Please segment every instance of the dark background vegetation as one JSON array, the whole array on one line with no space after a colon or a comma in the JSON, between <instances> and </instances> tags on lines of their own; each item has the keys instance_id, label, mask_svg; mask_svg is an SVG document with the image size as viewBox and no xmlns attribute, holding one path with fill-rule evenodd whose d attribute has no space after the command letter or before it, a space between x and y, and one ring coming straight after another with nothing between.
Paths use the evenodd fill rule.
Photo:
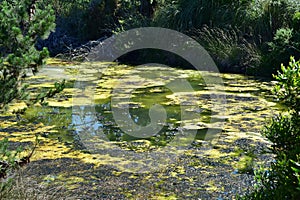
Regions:
<instances>
[{"instance_id":1,"label":"dark background vegetation","mask_svg":"<svg viewBox=\"0 0 300 200\"><path fill-rule=\"evenodd\" d=\"M38 47L47 46L52 56L65 52L91 40L103 39L121 31L139 27L152 26L170 28L184 33L193 38L206 48L217 64L221 72L229 72L268 76L276 72L280 67L281 63L287 64L291 55L294 55L298 60L300 52L300 1L296 0L217 0L213 1L208 0L118 0L56 0L51 2L56 14L56 30L50 36L48 40L39 43ZM125 56L118 61L140 63L136 58L142 59L151 56L153 51L134 52L137 56ZM165 59L165 55L157 59L164 63L176 66L186 67L181 61L177 62L171 59ZM166 52L158 52L163 55Z\"/></svg>"}]
</instances>

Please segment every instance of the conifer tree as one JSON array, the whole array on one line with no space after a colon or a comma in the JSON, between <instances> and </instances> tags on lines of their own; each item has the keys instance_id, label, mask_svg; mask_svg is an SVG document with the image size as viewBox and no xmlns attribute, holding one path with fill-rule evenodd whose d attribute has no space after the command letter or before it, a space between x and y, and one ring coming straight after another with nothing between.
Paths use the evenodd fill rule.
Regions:
<instances>
[{"instance_id":1,"label":"conifer tree","mask_svg":"<svg viewBox=\"0 0 300 200\"><path fill-rule=\"evenodd\" d=\"M10 102L15 99L23 99L27 96L26 88L22 83L28 72L36 73L41 65L43 64L43 59L48 56L48 52L46 48L39 52L35 47L37 40L46 38L55 27L55 15L51 5L46 4L46 0L4 0L0 2L0 111Z\"/></svg>"}]
</instances>

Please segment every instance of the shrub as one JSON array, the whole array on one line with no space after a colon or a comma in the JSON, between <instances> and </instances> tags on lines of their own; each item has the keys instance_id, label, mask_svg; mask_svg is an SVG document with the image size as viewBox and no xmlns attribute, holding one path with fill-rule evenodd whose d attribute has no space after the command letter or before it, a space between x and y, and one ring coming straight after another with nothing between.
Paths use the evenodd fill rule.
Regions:
<instances>
[{"instance_id":1,"label":"shrub","mask_svg":"<svg viewBox=\"0 0 300 200\"><path fill-rule=\"evenodd\" d=\"M268 72L264 74L266 74L275 73L279 68L280 70L280 65L281 63L288 64L290 57L290 55L298 55L296 59L299 59L300 49L300 36L298 39L297 37L298 33L292 29L288 28L281 28L276 31L276 32L272 41L266 43L266 45L267 49L263 50L264 54L261 67L260 66L261 71L265 71ZM272 63L272 66L269 64Z\"/></svg>"},{"instance_id":2,"label":"shrub","mask_svg":"<svg viewBox=\"0 0 300 200\"><path fill-rule=\"evenodd\" d=\"M130 0L132 1L124 0L120 0L118 8L116 12L116 16L118 17L118 26L116 30L115 29L116 32L121 31L132 29L132 28L145 27L149 26L151 21L152 15L149 11L155 8L151 8L151 6L150 1L146 0ZM145 2L149 2L148 8L142 8L142 3Z\"/></svg>"},{"instance_id":3,"label":"shrub","mask_svg":"<svg viewBox=\"0 0 300 200\"><path fill-rule=\"evenodd\" d=\"M251 194L246 197L249 199L300 199L300 189L299 191L300 180L299 176L300 168L299 162L300 162L300 104L300 61L296 62L292 57L288 67L282 65L281 72L277 75L275 77L278 82L274 89L275 94L280 102L286 105L289 109L288 114L281 114L275 117L271 120L270 124L265 127L263 134L267 138L272 142L271 152L275 154L276 161L272 163L267 173L260 171L256 171L256 177L260 184L258 188Z\"/></svg>"},{"instance_id":4,"label":"shrub","mask_svg":"<svg viewBox=\"0 0 300 200\"><path fill-rule=\"evenodd\" d=\"M300 13L300 2L296 0L240 0L236 1L220 0L213 1L203 0L180 0L176 1L166 0L164 4L160 4L155 14L154 21L154 25L169 28L188 33L192 30L197 29L197 30L206 29L203 34L199 36L193 34L193 36L200 38L204 38L203 44L210 40L211 44L206 45L208 51L213 51L211 55L219 55L216 57L227 55L229 59L225 59L225 63L231 63L242 64L241 69L245 60L239 62L239 57L245 52L254 52L255 64L253 64L253 58L249 57L251 64L251 73L269 76L277 71L280 67L281 63L287 64L289 60L289 55L300 55ZM248 41L239 41L238 46L234 41L235 35L229 36L232 31L224 31L229 28L236 27L237 33ZM209 38L211 34L207 34L207 29L214 29L208 31L216 35L221 34L213 32L224 32L225 38L218 41L214 41ZM219 47L219 53L213 49L220 46L226 47L224 54ZM233 37L233 45L229 45L227 40ZM231 57L237 53L236 59Z\"/></svg>"},{"instance_id":5,"label":"shrub","mask_svg":"<svg viewBox=\"0 0 300 200\"><path fill-rule=\"evenodd\" d=\"M300 47L299 25L298 14L297 14L300 10L300 2L295 0L254 0L247 6L239 8L238 13L239 18L236 18L235 24L239 29L253 37L260 48L263 56L262 55L261 65L258 73L269 76L274 73L279 69L281 63L288 64L290 55L296 55L300 53L299 47Z\"/></svg>"},{"instance_id":6,"label":"shrub","mask_svg":"<svg viewBox=\"0 0 300 200\"><path fill-rule=\"evenodd\" d=\"M291 27L292 19L296 12L300 11L300 2L296 0L255 0L250 2L248 5L238 8L238 13L235 24L244 30L252 32L252 34L259 36L262 42L268 42L272 40L275 34L278 29L283 28Z\"/></svg>"},{"instance_id":7,"label":"shrub","mask_svg":"<svg viewBox=\"0 0 300 200\"><path fill-rule=\"evenodd\" d=\"M6 175L12 173L12 170L19 166L16 164L17 158L21 151L21 150L19 147L16 151L12 151L8 150L8 139L6 138L0 141L0 177L1 179L6 178ZM3 199L3 196L8 192L9 192L12 187L12 183L13 179L11 178L7 178L9 179L1 180L0 185L0 199Z\"/></svg>"},{"instance_id":8,"label":"shrub","mask_svg":"<svg viewBox=\"0 0 300 200\"><path fill-rule=\"evenodd\" d=\"M82 0L70 1L72 0L62 1L58 0L54 7L56 11L57 19L57 25L69 35L78 38L83 42L90 40L96 40L105 36L110 36L114 32L126 30L132 28L143 26L148 26L150 23L150 16L143 15L141 6L143 2L148 2L148 0L135 0L131 1L127 0Z\"/></svg>"},{"instance_id":9,"label":"shrub","mask_svg":"<svg viewBox=\"0 0 300 200\"><path fill-rule=\"evenodd\" d=\"M290 110L291 113L294 114L299 117L300 107L300 61L296 62L294 58L292 56L289 64L290 65L286 67L282 64L281 67L282 72L278 72L278 75L274 77L278 80L278 83L275 88L275 91L280 101L284 103L285 105L289 106Z\"/></svg>"}]
</instances>

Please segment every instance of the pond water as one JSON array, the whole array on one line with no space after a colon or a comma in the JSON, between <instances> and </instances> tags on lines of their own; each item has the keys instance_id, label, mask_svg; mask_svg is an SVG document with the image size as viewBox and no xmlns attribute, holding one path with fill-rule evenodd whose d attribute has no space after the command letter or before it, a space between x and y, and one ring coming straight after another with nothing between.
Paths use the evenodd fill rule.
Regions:
<instances>
[{"instance_id":1,"label":"pond water","mask_svg":"<svg viewBox=\"0 0 300 200\"><path fill-rule=\"evenodd\" d=\"M195 156L200 156L228 165L228 173L242 173L252 170L254 159L258 162L264 162L264 155L258 150L269 143L259 134L267 119L278 112L281 107L274 103L270 91L273 84L270 80L257 79L240 75L179 69L156 65L138 66L119 65L115 63L64 63L58 60L49 60L48 65L38 74L29 78L30 88L34 91L52 87L54 82L66 79L67 83L65 90L54 98L50 99L47 107L36 106L29 109L20 121L8 120L1 124L2 130L1 135L11 137L14 142L34 142L34 137L37 133L41 142L32 159L37 162L47 159L55 160L63 158L78 159L82 162L92 164L96 166L109 166L118 173L126 173L143 174L156 173L172 166L186 168L186 166L196 166L199 160L195 161ZM128 195L133 198L139 197L136 193L128 189L117 194ZM219 186L210 184L208 194L220 190ZM184 156L189 156L189 162L178 163ZM23 104L15 104L9 110L21 108ZM185 171L176 170L176 174L184 175ZM46 174L41 180L45 181L50 174ZM69 184L76 188L76 183L69 181ZM68 182L66 177L57 180ZM190 178L196 175L186 174ZM156 197L148 193L148 197Z\"/></svg>"}]
</instances>

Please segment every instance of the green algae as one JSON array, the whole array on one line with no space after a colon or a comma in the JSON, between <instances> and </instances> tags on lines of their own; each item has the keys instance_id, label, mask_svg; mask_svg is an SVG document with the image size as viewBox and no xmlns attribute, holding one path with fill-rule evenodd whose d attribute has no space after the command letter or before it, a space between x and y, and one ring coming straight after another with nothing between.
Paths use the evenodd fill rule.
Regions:
<instances>
[{"instance_id":1,"label":"green algae","mask_svg":"<svg viewBox=\"0 0 300 200\"><path fill-rule=\"evenodd\" d=\"M156 182L153 174L142 177L134 173L144 168L151 170L149 163L162 162L161 166L154 169L164 169L167 165L170 171L164 170L160 171L161 176L155 190L150 191L148 197L154 199L176 199L177 195L161 189L171 180L194 182L197 177L188 177L185 165L190 166L206 174L215 169L214 165L202 161L202 159L212 160L227 166L232 170L237 169L242 173L251 171L256 158L247 154L241 149L225 150L240 138L246 138L250 140L253 146L257 142L268 144L261 136L259 132L266 119L277 112L278 108L275 103L265 99L259 91L263 90L267 94L271 87L269 83L260 81L240 75L224 74L167 68L161 68L157 66L135 67L110 63L73 63L50 60L46 69L36 76L30 77L31 89L44 88L50 88L57 79L66 78L68 82L67 88L53 99L49 99L49 107L36 106L29 109L20 121L6 120L0 122L0 137L9 137L11 141L34 142L35 135L39 135L40 143L31 161L47 159L54 160L64 158L78 159L83 163L93 164L96 168L104 165L115 166L111 176L123 177L123 172L130 172L132 179ZM134 137L127 133L123 132L115 121L111 110L113 106L124 109L128 109L132 119L138 126L145 126L150 123L149 110L155 104L163 105L167 115L166 121L162 123L162 129L154 136L142 139ZM91 105L94 105L95 115L91 124L100 127L101 135L92 136L92 132L85 135L81 135L75 130L78 123L73 121L78 116L80 122L84 122L91 111ZM51 176L44 178L50 183L57 181L66 182L67 188L71 190L80 187L80 183L85 184L87 180L66 174L57 174L55 179ZM170 82L181 83L182 80L189 80L194 91L171 91ZM213 192L223 189L212 180L206 186L200 187L206 191ZM177 146L169 146L180 134L189 131L195 133L192 139L185 136L178 139ZM226 95L226 103L218 105L214 98L218 95ZM181 166L177 159L179 155L189 157L189 163ZM134 156L143 156L151 153L155 155L144 160L134 159ZM138 195L129 191L123 191L128 198L136 199ZM214 80L219 77L223 78L225 85L214 85ZM25 104L13 104L10 110L22 108ZM73 110L74 106L83 106L80 114ZM197 116L191 120L183 117L182 110L189 116ZM193 150L179 150L175 147L187 146ZM117 98L121 102L112 106L112 98ZM209 76L209 82L205 84L203 76ZM84 88L78 87L77 82L86 84ZM124 154L133 154L133 157L124 157ZM79 135L88 137L81 141ZM176 158L167 160L172 156ZM9 128L14 131L8 132ZM199 154L204 157L198 158Z\"/></svg>"},{"instance_id":2,"label":"green algae","mask_svg":"<svg viewBox=\"0 0 300 200\"><path fill-rule=\"evenodd\" d=\"M248 172L253 173L254 164L254 160L253 157L248 156L244 155L245 156L240 157L239 162L237 162L235 166L237 170L241 173L245 173Z\"/></svg>"}]
</instances>

